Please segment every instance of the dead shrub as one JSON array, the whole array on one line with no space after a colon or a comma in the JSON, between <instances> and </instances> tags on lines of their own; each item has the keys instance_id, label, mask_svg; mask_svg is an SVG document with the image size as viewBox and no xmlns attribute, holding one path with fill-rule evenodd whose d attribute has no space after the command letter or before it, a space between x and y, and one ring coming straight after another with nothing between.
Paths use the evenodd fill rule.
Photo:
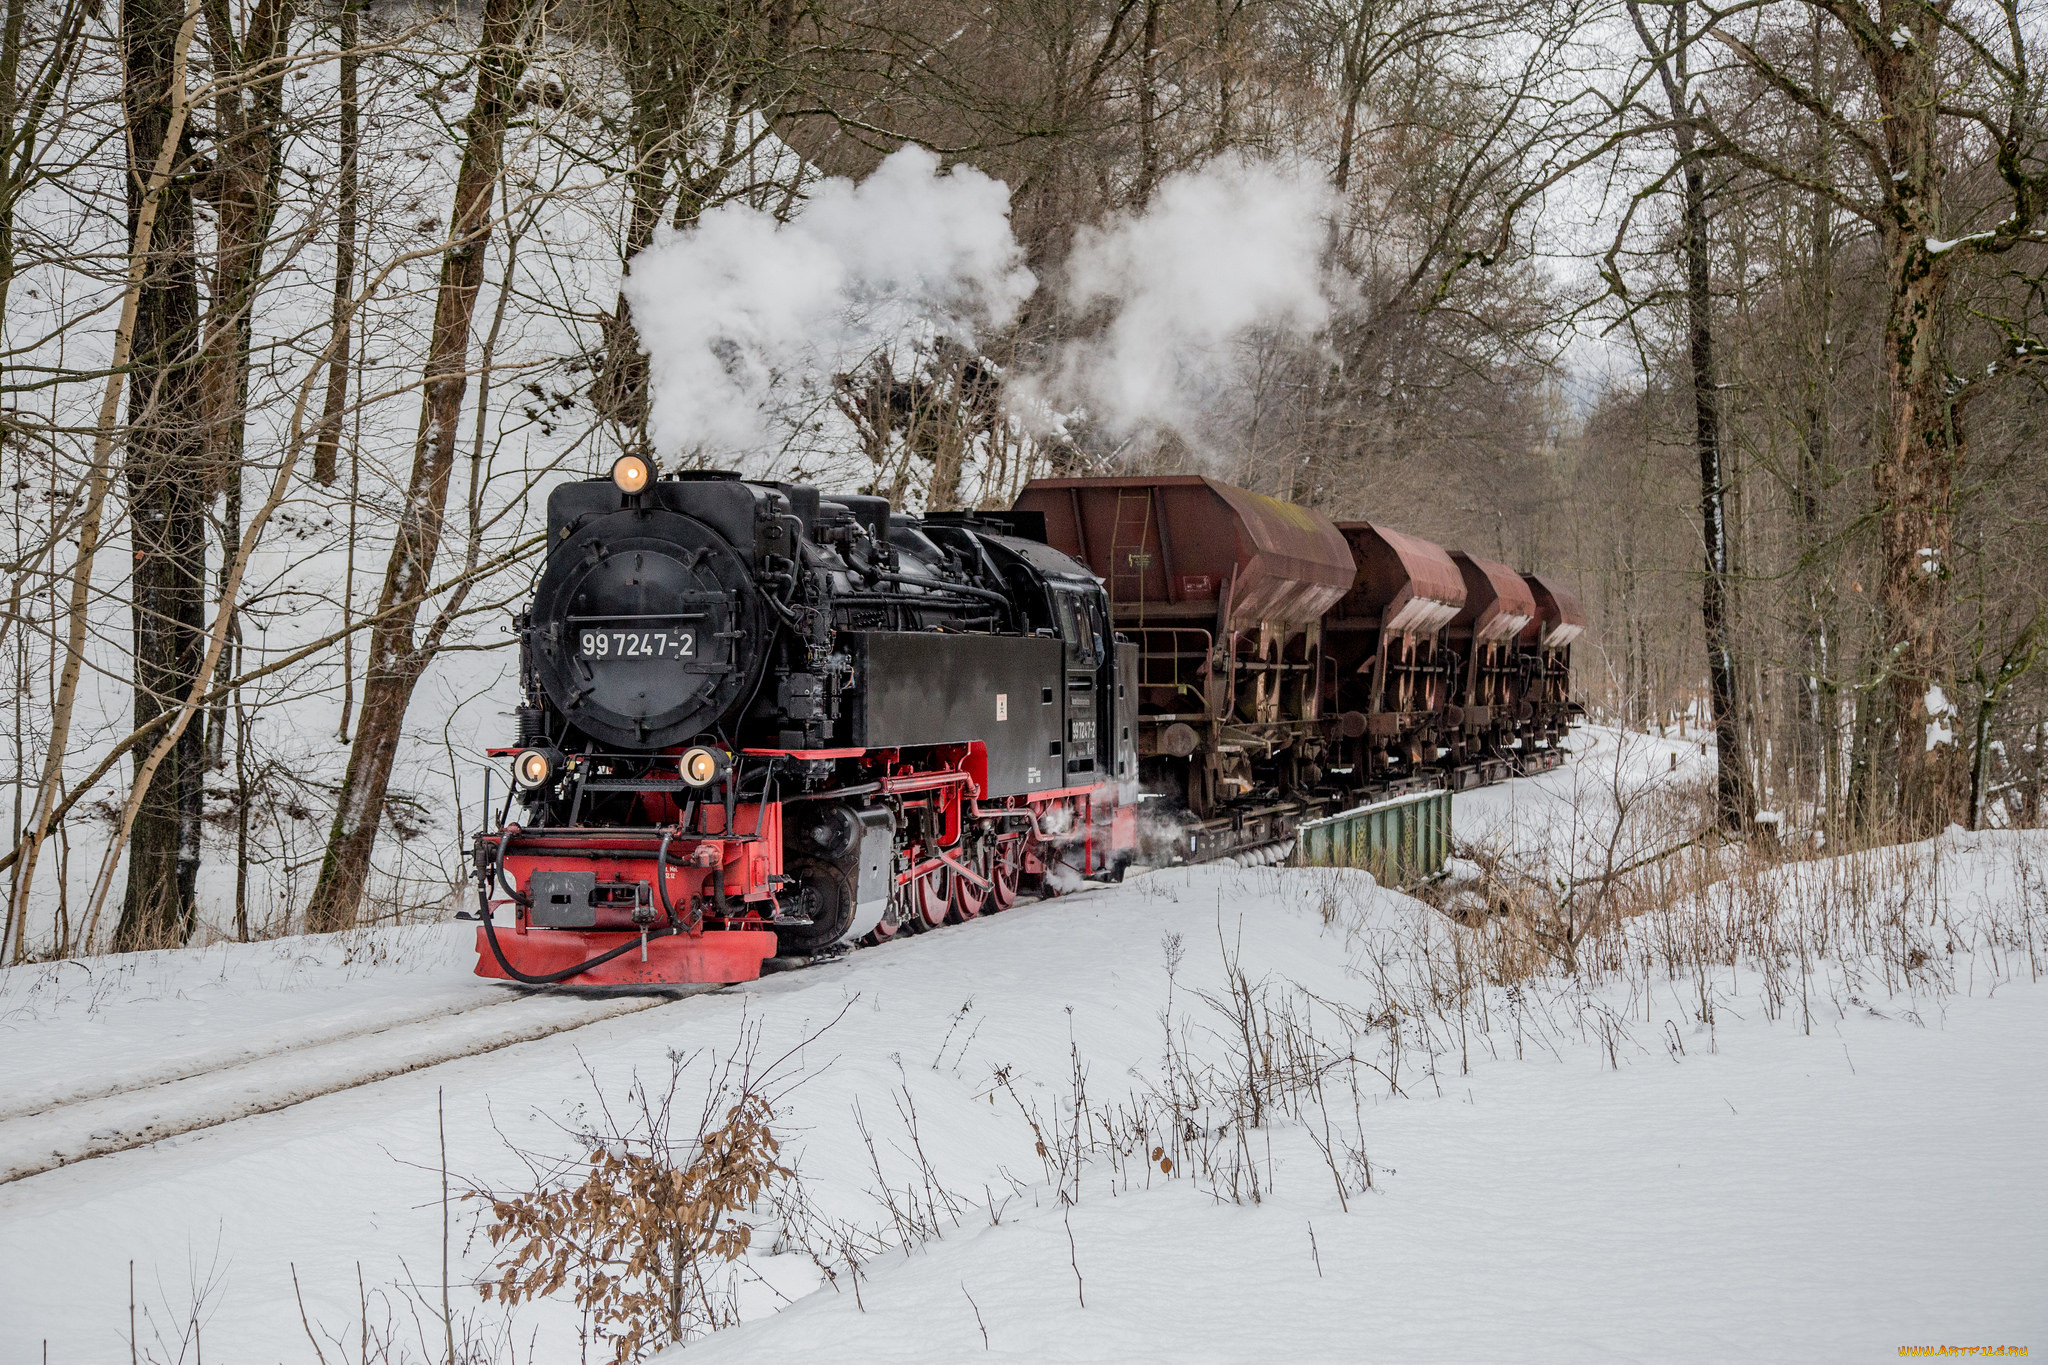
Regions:
<instances>
[{"instance_id":1,"label":"dead shrub","mask_svg":"<svg viewBox=\"0 0 2048 1365\"><path fill-rule=\"evenodd\" d=\"M611 1343L616 1365L735 1323L736 1264L753 1244L755 1206L795 1183L795 1173L781 1162L782 1140L775 1127L776 1100L796 1084L782 1075L803 1044L764 1068L756 1064L759 1029L742 1024L739 1045L714 1065L694 1112L676 1102L685 1077L703 1054L670 1053L667 1085L657 1089L636 1078L623 1120L615 1115L594 1079L596 1121L571 1131L584 1152L579 1156L547 1158L521 1151L535 1177L531 1189L515 1194L472 1189L464 1196L490 1204L489 1240L499 1253L491 1274L477 1285L484 1299L512 1305L569 1291L595 1341Z\"/></svg>"}]
</instances>

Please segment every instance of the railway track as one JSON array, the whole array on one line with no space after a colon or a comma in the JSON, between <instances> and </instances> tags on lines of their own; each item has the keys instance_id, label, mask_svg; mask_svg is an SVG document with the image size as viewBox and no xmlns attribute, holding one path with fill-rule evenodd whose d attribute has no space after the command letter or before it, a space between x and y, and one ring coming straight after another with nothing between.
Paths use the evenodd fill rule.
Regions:
<instances>
[{"instance_id":1,"label":"railway track","mask_svg":"<svg viewBox=\"0 0 2048 1365\"><path fill-rule=\"evenodd\" d=\"M274 1048L242 1051L86 1088L49 1086L12 1093L0 1102L0 1187L92 1160L296 1106L323 1097L679 1002L726 988L713 983L659 988L655 993L594 997L562 992L496 992L489 998L399 1019L335 1030ZM844 951L807 959L775 959L776 973L839 961Z\"/></svg>"},{"instance_id":2,"label":"railway track","mask_svg":"<svg viewBox=\"0 0 2048 1365\"><path fill-rule=\"evenodd\" d=\"M546 992L502 991L487 998L406 1018L341 1029L271 1049L247 1050L86 1088L49 1086L12 1093L0 1102L0 1187L77 1164L296 1106L308 1101L675 1003L726 988L715 983L658 987L654 992L594 997L561 990ZM779 973L839 961L843 950L809 959L776 959L772 971Z\"/></svg>"},{"instance_id":3,"label":"railway track","mask_svg":"<svg viewBox=\"0 0 2048 1365\"><path fill-rule=\"evenodd\" d=\"M669 988L660 994L593 998L568 995L514 994L378 1026L356 1028L251 1055L219 1065L187 1067L59 1098L11 1099L0 1113L0 1186L90 1160L283 1109L322 1097L667 1005L721 987L706 985Z\"/></svg>"},{"instance_id":4,"label":"railway track","mask_svg":"<svg viewBox=\"0 0 2048 1365\"><path fill-rule=\"evenodd\" d=\"M53 1083L24 1085L0 1100L0 1124L49 1112L60 1107L149 1091L204 1075L276 1057L302 1049L343 1042L516 1004L520 997L512 994L493 994L480 999L447 1005L405 1017L386 1017L367 1023L351 1024L302 1036L282 1046L222 1048L175 1066L165 1066L131 1075L118 1075L97 1083Z\"/></svg>"}]
</instances>

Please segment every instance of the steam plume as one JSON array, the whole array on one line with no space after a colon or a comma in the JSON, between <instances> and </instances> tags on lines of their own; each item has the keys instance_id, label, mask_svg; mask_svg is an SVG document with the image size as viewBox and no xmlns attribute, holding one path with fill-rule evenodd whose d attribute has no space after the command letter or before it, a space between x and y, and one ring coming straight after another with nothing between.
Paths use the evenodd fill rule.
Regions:
<instances>
[{"instance_id":1,"label":"steam plume","mask_svg":"<svg viewBox=\"0 0 2048 1365\"><path fill-rule=\"evenodd\" d=\"M651 432L659 452L747 453L778 444L770 414L805 389L813 391L880 350L945 335L970 346L978 332L1006 325L1036 286L1008 224L1008 187L968 166L941 173L936 156L905 146L862 182L825 179L789 223L737 202L713 208L686 232L665 231L634 259L624 289L650 360Z\"/></svg>"},{"instance_id":2,"label":"steam plume","mask_svg":"<svg viewBox=\"0 0 2048 1365\"><path fill-rule=\"evenodd\" d=\"M1067 266L1064 296L1076 310L1108 308L1111 320L1099 333L1068 348L1043 388L1051 404L1079 403L1115 433L1170 426L1189 436L1225 402L1244 365L1242 346L1254 337L1279 333L1310 337L1327 323L1333 308L1321 261L1330 196L1319 176L1269 163L1226 158L1163 182L1147 210L1080 232Z\"/></svg>"}]
</instances>

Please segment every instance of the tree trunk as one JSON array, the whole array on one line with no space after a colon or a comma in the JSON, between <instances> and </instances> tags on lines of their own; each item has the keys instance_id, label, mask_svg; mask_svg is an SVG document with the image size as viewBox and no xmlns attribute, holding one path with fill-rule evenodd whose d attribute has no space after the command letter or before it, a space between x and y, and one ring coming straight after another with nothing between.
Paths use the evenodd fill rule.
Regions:
<instances>
[{"instance_id":1,"label":"tree trunk","mask_svg":"<svg viewBox=\"0 0 2048 1365\"><path fill-rule=\"evenodd\" d=\"M282 162L279 140L285 56L296 7L291 0L259 0L239 41L224 0L208 0L207 27L214 68L221 83L215 99L216 137L210 188L216 211L216 260L200 369L202 419L209 450L208 494L225 494L220 537L229 552L239 539L253 313L268 239L274 221ZM227 685L237 666L239 651L232 647L221 653L216 683L222 694L206 717L207 767L225 767ZM220 582L228 572L225 553Z\"/></svg>"},{"instance_id":2,"label":"tree trunk","mask_svg":"<svg viewBox=\"0 0 2048 1365\"><path fill-rule=\"evenodd\" d=\"M39 8L32 0L6 0L4 18L0 18L0 315L4 315L15 274L17 208L35 185L52 174L44 155L48 146L44 125L52 100L72 71L88 15L93 11L87 0L68 0L52 14L45 13L45 26L31 23L31 14ZM45 49L41 61L23 61L37 47Z\"/></svg>"},{"instance_id":3,"label":"tree trunk","mask_svg":"<svg viewBox=\"0 0 2048 1365\"><path fill-rule=\"evenodd\" d=\"M911 433L932 461L932 473L927 489L927 510L937 512L957 510L960 504L960 487L967 463L969 436L965 422L962 367L955 363L952 384L936 387L935 400L918 416L924 429Z\"/></svg>"},{"instance_id":4,"label":"tree trunk","mask_svg":"<svg viewBox=\"0 0 2048 1365\"><path fill-rule=\"evenodd\" d=\"M1887 404L1882 441L1873 467L1883 568L1879 594L1886 649L1884 668L1896 742L1896 811L1907 834L1931 834L1961 813L1962 793L1952 656L1947 617L1956 470L1962 453L1951 396L1941 313L1951 258L1929 248L1943 228L1942 176L1937 124L1943 77L1935 59L1944 21L1935 11L1911 2L1880 6L1886 42L1869 44L1891 177L1881 233L1889 295L1884 338Z\"/></svg>"},{"instance_id":5,"label":"tree trunk","mask_svg":"<svg viewBox=\"0 0 2048 1365\"><path fill-rule=\"evenodd\" d=\"M1798 722L1801 776L1809 796L1826 812L1840 803L1839 698L1833 637L1835 610L1834 565L1827 560L1827 532L1821 496L1831 480L1830 423L1827 407L1831 382L1827 342L1820 339L1802 421L1797 505L1804 604ZM1813 330L1822 336L1833 319L1825 311Z\"/></svg>"},{"instance_id":6,"label":"tree trunk","mask_svg":"<svg viewBox=\"0 0 2048 1365\"><path fill-rule=\"evenodd\" d=\"M1210 153L1219 155L1229 147L1234 133L1235 115L1234 61L1232 27L1236 14L1236 0L1214 0L1214 58L1216 65L1216 109L1210 148Z\"/></svg>"},{"instance_id":7,"label":"tree trunk","mask_svg":"<svg viewBox=\"0 0 2048 1365\"><path fill-rule=\"evenodd\" d=\"M1731 625L1731 575L1726 476L1720 439L1718 398L1714 374L1709 218L1704 161L1696 154L1698 130L1689 86L1690 30L1687 9L1682 3L1671 11L1670 52L1663 51L1633 2L1628 10L1646 49L1651 54L1670 110L1683 187L1683 251L1687 285L1687 324L1703 542L1702 621L1708 664L1709 700L1717 751L1716 816L1723 829L1746 829L1755 815Z\"/></svg>"},{"instance_id":8,"label":"tree trunk","mask_svg":"<svg viewBox=\"0 0 2048 1365\"><path fill-rule=\"evenodd\" d=\"M1730 618L1729 535L1725 504L1726 484L1720 440L1718 396L1714 385L1708 223L1704 167L1692 159L1684 169L1688 325L1704 547L1702 622L1707 647L1711 712L1716 744L1716 814L1723 829L1746 829L1755 813L1745 747ZM1691 153L1689 131L1681 134L1681 154Z\"/></svg>"},{"instance_id":9,"label":"tree trunk","mask_svg":"<svg viewBox=\"0 0 2048 1365\"><path fill-rule=\"evenodd\" d=\"M485 0L474 102L464 121L464 151L456 182L449 249L445 252L423 380L422 413L404 511L397 527L368 648L360 718L319 878L307 911L307 928L316 932L346 928L356 920L402 727L414 688L433 652L415 639L415 629L441 539L467 376L469 341L491 236L494 193L501 175L504 137L513 97L524 71L527 39L527 0Z\"/></svg>"},{"instance_id":10,"label":"tree trunk","mask_svg":"<svg viewBox=\"0 0 2048 1365\"><path fill-rule=\"evenodd\" d=\"M201 421L198 284L192 199L186 178L175 172L158 197L154 230L137 304L129 387L129 426L126 465L134 554L131 600L134 635L134 721L139 727L174 706L193 688L205 651L207 442ZM193 724L152 774L131 835L127 889L115 943L125 948L183 939L193 926L203 798L204 726ZM122 27L127 82L124 97L128 134L130 231L139 219L154 155L171 131L176 51L186 12L178 0L123 0ZM190 164L190 140L180 128L173 165Z\"/></svg>"},{"instance_id":11,"label":"tree trunk","mask_svg":"<svg viewBox=\"0 0 2048 1365\"><path fill-rule=\"evenodd\" d=\"M25 137L32 142L36 132L32 127L24 128L20 97L23 48L27 35L29 0L5 0L4 17L0 17L0 316L4 316L4 309L15 273L15 232L16 208L34 171L32 162L17 153L17 144Z\"/></svg>"},{"instance_id":12,"label":"tree trunk","mask_svg":"<svg viewBox=\"0 0 2048 1365\"><path fill-rule=\"evenodd\" d=\"M1833 206L1823 194L1808 194L1809 242L1802 331L1808 340L1796 497L1804 603L1799 711L1794 728L1800 736L1799 759L1805 794L1816 803L1824 824L1841 815L1840 702L1835 643L1835 572L1839 556L1830 556L1823 495L1833 482L1831 404L1835 382L1833 337L1835 292ZM1825 32L1821 15L1815 11L1808 77L1810 89L1822 89ZM1816 181L1824 181L1828 173L1827 129L1816 119L1810 171Z\"/></svg>"},{"instance_id":13,"label":"tree trunk","mask_svg":"<svg viewBox=\"0 0 2048 1365\"><path fill-rule=\"evenodd\" d=\"M1856 690L1846 794L1849 822L1853 829L1875 829L1890 808L1890 795L1883 790L1883 775L1890 770L1888 756L1895 740L1888 713L1889 694L1879 691L1878 678L1874 677Z\"/></svg>"},{"instance_id":14,"label":"tree trunk","mask_svg":"<svg viewBox=\"0 0 2048 1365\"><path fill-rule=\"evenodd\" d=\"M612 316L606 321L605 362L592 392L595 405L611 423L629 434L627 444L645 448L649 410L647 358L642 352L628 302L622 286ZM667 201L668 143L671 135L660 115L659 102L647 94L635 99L634 124L635 161L628 177L631 193L631 206L621 254L623 273L630 273L631 259L650 243Z\"/></svg>"},{"instance_id":15,"label":"tree trunk","mask_svg":"<svg viewBox=\"0 0 2048 1365\"><path fill-rule=\"evenodd\" d=\"M238 480L246 432L249 345L255 300L268 234L275 215L284 55L296 7L288 0L259 0L239 42L224 0L208 0L207 27L214 68L222 84L215 101L216 136L209 184L216 211L216 263L201 366L203 418L211 455L212 489L223 489Z\"/></svg>"},{"instance_id":16,"label":"tree trunk","mask_svg":"<svg viewBox=\"0 0 2048 1365\"><path fill-rule=\"evenodd\" d=\"M333 484L338 476L338 448L347 395L351 355L350 336L358 227L359 157L358 53L360 0L343 0L339 17L339 140L335 268L333 280L330 330L338 343L332 348L323 411L315 443L314 479L324 486Z\"/></svg>"},{"instance_id":17,"label":"tree trunk","mask_svg":"<svg viewBox=\"0 0 2048 1365\"><path fill-rule=\"evenodd\" d=\"M2044 775L2048 775L2048 722L2037 719L2022 732L2030 741L2020 746L2025 773L2020 789L2020 805L2016 825L2025 828L2039 826L2043 811L2042 791Z\"/></svg>"},{"instance_id":18,"label":"tree trunk","mask_svg":"<svg viewBox=\"0 0 2048 1365\"><path fill-rule=\"evenodd\" d=\"M1925 246L1940 224L1926 197L1900 198L1899 227L1887 233L1887 259L1893 285L1886 322L1887 431L1874 468L1883 566L1880 589L1887 649L1887 680L1897 738L1897 811L1908 833L1934 833L1956 814L1958 793L1951 653L1946 615L1952 541L1953 477L1957 460L1938 312L1944 268Z\"/></svg>"}]
</instances>

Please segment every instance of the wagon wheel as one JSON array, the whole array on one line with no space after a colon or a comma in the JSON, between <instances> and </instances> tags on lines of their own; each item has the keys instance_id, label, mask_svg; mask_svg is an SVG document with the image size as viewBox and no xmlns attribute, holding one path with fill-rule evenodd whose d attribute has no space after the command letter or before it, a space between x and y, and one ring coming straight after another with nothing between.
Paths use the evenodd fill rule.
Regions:
<instances>
[{"instance_id":1,"label":"wagon wheel","mask_svg":"<svg viewBox=\"0 0 2048 1365\"><path fill-rule=\"evenodd\" d=\"M951 873L951 922L959 923L978 917L985 908L998 909L1002 907L988 905L995 890L992 876L995 860L988 842L977 840L961 846L960 853L962 864L989 881L988 885L978 886L956 872Z\"/></svg>"},{"instance_id":2,"label":"wagon wheel","mask_svg":"<svg viewBox=\"0 0 2048 1365\"><path fill-rule=\"evenodd\" d=\"M912 889L912 913L908 918L918 932L944 924L952 908L952 887L956 879L951 869L942 863L914 882Z\"/></svg>"},{"instance_id":3,"label":"wagon wheel","mask_svg":"<svg viewBox=\"0 0 2048 1365\"><path fill-rule=\"evenodd\" d=\"M995 913L1011 907L1016 901L1023 867L1026 839L1022 835L1000 841L992 858L989 875L991 883L987 893L984 909L987 913Z\"/></svg>"}]
</instances>

